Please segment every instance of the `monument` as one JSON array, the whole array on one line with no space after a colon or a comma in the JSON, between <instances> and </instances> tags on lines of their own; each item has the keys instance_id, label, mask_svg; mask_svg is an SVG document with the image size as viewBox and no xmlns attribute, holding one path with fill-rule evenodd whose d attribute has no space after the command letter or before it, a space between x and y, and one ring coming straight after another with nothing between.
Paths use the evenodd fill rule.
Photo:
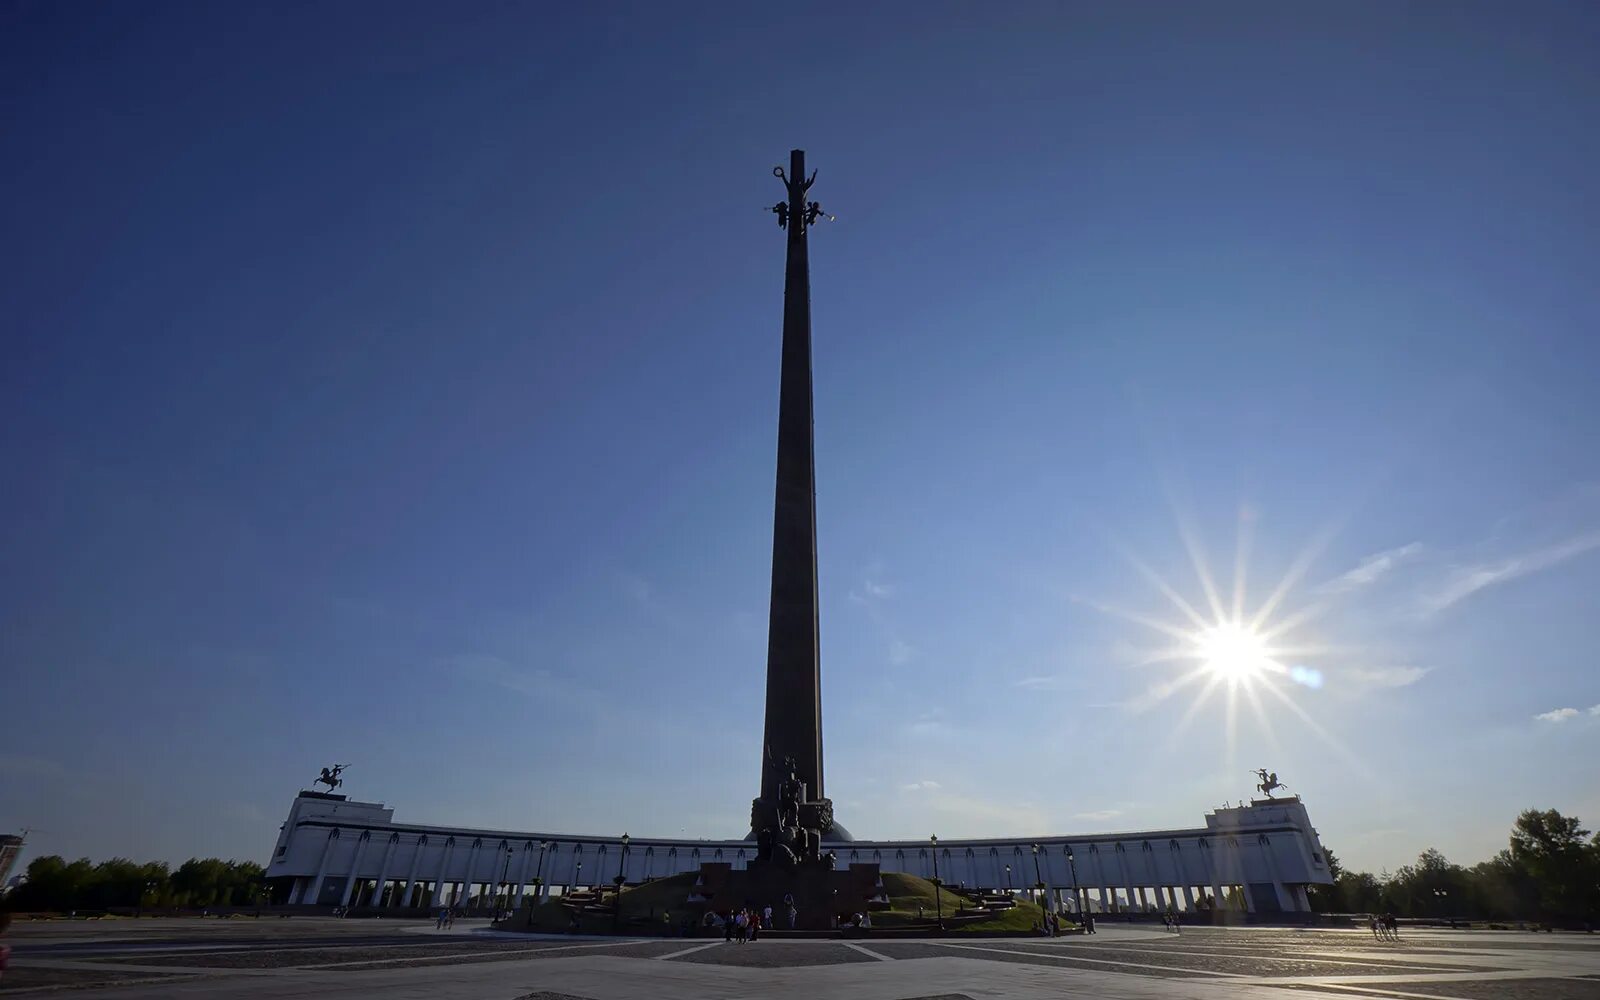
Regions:
<instances>
[{"instance_id":1,"label":"monument","mask_svg":"<svg viewBox=\"0 0 1600 1000\"><path fill-rule=\"evenodd\" d=\"M752 828L761 862L819 862L821 838L835 835L831 802L825 797L821 725L813 402L808 233L822 215L820 204L807 199L817 174L806 175L804 151L792 150L788 174L780 165L772 171L784 185L785 197L770 209L787 235L778 432L763 752L759 797L752 804Z\"/></svg>"},{"instance_id":2,"label":"monument","mask_svg":"<svg viewBox=\"0 0 1600 1000\"><path fill-rule=\"evenodd\" d=\"M796 926L829 927L841 906L849 910L874 893L878 880L877 865L854 865L836 872L834 856L822 853L822 840L847 841L850 836L834 823L832 802L825 796L821 725L813 402L808 237L810 228L824 216L820 204L807 199L817 174L806 175L804 151L792 150L788 172L777 166L772 173L783 183L785 198L770 208L787 237L764 732L759 796L751 803L751 835L757 843L756 856L742 872L722 863L702 865L701 892L730 908L748 900L786 900L802 914Z\"/></svg>"},{"instance_id":3,"label":"monument","mask_svg":"<svg viewBox=\"0 0 1600 1000\"><path fill-rule=\"evenodd\" d=\"M774 906L780 930L819 931L835 926L838 918L887 904L880 870L984 889L1005 885L1007 872L1032 859L1036 876L1059 900L1066 891L1080 908L1092 887L1102 913L1145 907L1151 891L1158 907L1194 910L1196 895L1224 901L1232 888L1252 912L1310 913L1309 886L1332 884L1331 869L1302 803L1266 768L1255 771L1264 800L1214 811L1199 828L1087 835L858 842L835 821L824 787L819 660L818 593L808 235L824 214L809 194L817 176L806 173L804 152L794 150L787 170L775 168L785 197L770 208L787 240L764 730L759 794L752 803L750 834L742 840L600 836L395 823L394 811L380 802L353 801L341 793L343 764L324 768L315 783L327 791L300 791L279 831L267 874L279 898L291 904L416 913L451 906L493 913L503 908L508 883L513 907L542 901L546 887L561 886L561 898L599 909L615 929L618 912L599 899L596 885L634 886L673 875L697 875L682 904L692 912L728 912L747 906Z\"/></svg>"}]
</instances>

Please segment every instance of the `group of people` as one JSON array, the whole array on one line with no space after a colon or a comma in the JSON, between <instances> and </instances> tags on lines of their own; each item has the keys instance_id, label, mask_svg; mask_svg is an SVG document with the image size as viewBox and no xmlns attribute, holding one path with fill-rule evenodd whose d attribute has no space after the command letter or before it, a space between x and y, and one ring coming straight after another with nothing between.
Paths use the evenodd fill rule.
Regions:
<instances>
[{"instance_id":1,"label":"group of people","mask_svg":"<svg viewBox=\"0 0 1600 1000\"><path fill-rule=\"evenodd\" d=\"M443 929L453 928L454 916L454 912L452 908L445 907L440 909L437 915L436 922L436 930Z\"/></svg>"},{"instance_id":2,"label":"group of people","mask_svg":"<svg viewBox=\"0 0 1600 1000\"><path fill-rule=\"evenodd\" d=\"M1035 922L1034 931L1040 935L1053 937L1061 935L1061 917L1059 913L1046 908L1043 912L1042 922Z\"/></svg>"},{"instance_id":3,"label":"group of people","mask_svg":"<svg viewBox=\"0 0 1600 1000\"><path fill-rule=\"evenodd\" d=\"M723 924L726 942L744 943L757 940L762 929L771 929L773 925L773 910L770 905L760 908L748 905L725 917L718 915L712 915ZM793 927L795 910L791 904L790 909L790 926Z\"/></svg>"},{"instance_id":4,"label":"group of people","mask_svg":"<svg viewBox=\"0 0 1600 1000\"><path fill-rule=\"evenodd\" d=\"M1399 941L1396 917L1391 912L1380 915L1371 915L1369 919L1369 925L1374 937L1380 940Z\"/></svg>"},{"instance_id":5,"label":"group of people","mask_svg":"<svg viewBox=\"0 0 1600 1000\"><path fill-rule=\"evenodd\" d=\"M1169 910L1162 913L1162 922L1165 930L1177 934L1181 934L1181 929L1179 916L1177 912Z\"/></svg>"}]
</instances>

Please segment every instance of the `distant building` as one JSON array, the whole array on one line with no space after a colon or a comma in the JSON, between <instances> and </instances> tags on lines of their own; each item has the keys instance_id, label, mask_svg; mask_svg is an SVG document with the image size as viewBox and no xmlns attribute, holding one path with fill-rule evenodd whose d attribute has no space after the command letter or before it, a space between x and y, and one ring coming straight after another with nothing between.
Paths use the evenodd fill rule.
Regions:
<instances>
[{"instance_id":1,"label":"distant building","mask_svg":"<svg viewBox=\"0 0 1600 1000\"><path fill-rule=\"evenodd\" d=\"M6 892L11 887L8 880L24 844L24 837L15 835L0 835L0 886L6 887Z\"/></svg>"},{"instance_id":2,"label":"distant building","mask_svg":"<svg viewBox=\"0 0 1600 1000\"><path fill-rule=\"evenodd\" d=\"M301 791L280 830L267 875L276 899L291 904L372 908L491 907L499 894L518 907L530 891L536 896L607 883L619 876L629 885L699 869L704 862L723 862L744 870L757 851L752 841L631 838L625 846L618 837L399 823L383 803L352 801L341 795ZM1233 909L1289 922L1311 912L1308 887L1333 883L1323 846L1298 795L1213 810L1199 827L1111 833L942 840L936 845L938 876L947 883L996 890L1043 888L1058 910L1082 905L1096 913ZM857 841L824 843L841 867L857 862L878 864L882 871L933 877L935 846L931 841Z\"/></svg>"}]
</instances>

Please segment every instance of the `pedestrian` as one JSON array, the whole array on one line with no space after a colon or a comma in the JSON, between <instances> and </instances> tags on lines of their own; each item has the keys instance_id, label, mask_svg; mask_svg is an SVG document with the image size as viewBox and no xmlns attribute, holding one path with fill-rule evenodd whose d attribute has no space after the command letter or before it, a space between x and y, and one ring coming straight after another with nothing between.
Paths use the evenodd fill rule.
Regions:
<instances>
[{"instance_id":1,"label":"pedestrian","mask_svg":"<svg viewBox=\"0 0 1600 1000\"><path fill-rule=\"evenodd\" d=\"M447 911L443 908L441 908L436 919L436 930L441 930L444 928Z\"/></svg>"},{"instance_id":2,"label":"pedestrian","mask_svg":"<svg viewBox=\"0 0 1600 1000\"><path fill-rule=\"evenodd\" d=\"M798 909L791 900L788 909L788 921L789 929L794 930L797 925Z\"/></svg>"},{"instance_id":3,"label":"pedestrian","mask_svg":"<svg viewBox=\"0 0 1600 1000\"><path fill-rule=\"evenodd\" d=\"M762 916L760 912L752 911L751 920L751 930L750 939L752 942L758 939L762 924Z\"/></svg>"},{"instance_id":4,"label":"pedestrian","mask_svg":"<svg viewBox=\"0 0 1600 1000\"><path fill-rule=\"evenodd\" d=\"M1391 940L1398 942L1398 924L1397 919L1392 912L1387 914L1385 918L1387 929L1390 935Z\"/></svg>"},{"instance_id":5,"label":"pedestrian","mask_svg":"<svg viewBox=\"0 0 1600 1000\"><path fill-rule=\"evenodd\" d=\"M1181 920L1180 916L1177 912L1173 912L1172 917L1172 929L1174 934L1181 935Z\"/></svg>"},{"instance_id":6,"label":"pedestrian","mask_svg":"<svg viewBox=\"0 0 1600 1000\"><path fill-rule=\"evenodd\" d=\"M736 915L730 912L724 924L725 936L725 943L729 943L733 942L736 929Z\"/></svg>"},{"instance_id":7,"label":"pedestrian","mask_svg":"<svg viewBox=\"0 0 1600 1000\"><path fill-rule=\"evenodd\" d=\"M770 930L773 925L773 907L769 904L762 909L762 928Z\"/></svg>"}]
</instances>

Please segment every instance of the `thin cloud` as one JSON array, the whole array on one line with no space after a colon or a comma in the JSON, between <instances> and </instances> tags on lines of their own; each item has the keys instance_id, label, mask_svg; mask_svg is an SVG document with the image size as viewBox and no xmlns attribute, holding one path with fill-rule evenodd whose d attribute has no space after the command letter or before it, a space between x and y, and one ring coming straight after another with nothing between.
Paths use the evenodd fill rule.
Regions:
<instances>
[{"instance_id":1,"label":"thin cloud","mask_svg":"<svg viewBox=\"0 0 1600 1000\"><path fill-rule=\"evenodd\" d=\"M1554 724L1562 723L1581 714L1576 708L1564 707L1535 715L1533 719ZM1590 709L1591 714L1595 714L1594 709Z\"/></svg>"},{"instance_id":2,"label":"thin cloud","mask_svg":"<svg viewBox=\"0 0 1600 1000\"><path fill-rule=\"evenodd\" d=\"M899 666L905 665L915 658L916 648L895 636L891 641L888 654L890 665Z\"/></svg>"},{"instance_id":3,"label":"thin cloud","mask_svg":"<svg viewBox=\"0 0 1600 1000\"><path fill-rule=\"evenodd\" d=\"M1103 809L1074 814L1074 819L1097 822L1107 821L1122 815L1124 811L1117 809Z\"/></svg>"},{"instance_id":4,"label":"thin cloud","mask_svg":"<svg viewBox=\"0 0 1600 1000\"><path fill-rule=\"evenodd\" d=\"M924 781L913 782L902 786L903 791L909 792L938 790L942 787L938 782L931 780L922 780Z\"/></svg>"},{"instance_id":5,"label":"thin cloud","mask_svg":"<svg viewBox=\"0 0 1600 1000\"><path fill-rule=\"evenodd\" d=\"M1331 682L1338 683L1341 687L1360 690L1389 689L1410 686L1420 681L1431 671L1432 667L1412 666L1397 666L1376 668L1355 668L1343 670L1327 678Z\"/></svg>"},{"instance_id":6,"label":"thin cloud","mask_svg":"<svg viewBox=\"0 0 1600 1000\"><path fill-rule=\"evenodd\" d=\"M1026 677L1015 681L1012 686L1032 690L1046 690L1060 688L1064 683L1064 679L1060 677L1051 675L1040 675Z\"/></svg>"},{"instance_id":7,"label":"thin cloud","mask_svg":"<svg viewBox=\"0 0 1600 1000\"><path fill-rule=\"evenodd\" d=\"M1365 557L1351 570L1319 586L1317 591L1327 594L1343 594L1371 585L1403 562L1417 555L1424 548L1420 542L1413 542L1402 546L1382 551Z\"/></svg>"},{"instance_id":8,"label":"thin cloud","mask_svg":"<svg viewBox=\"0 0 1600 1000\"><path fill-rule=\"evenodd\" d=\"M1598 704L1590 707L1587 711L1590 716L1600 716L1600 704Z\"/></svg>"},{"instance_id":9,"label":"thin cloud","mask_svg":"<svg viewBox=\"0 0 1600 1000\"><path fill-rule=\"evenodd\" d=\"M1600 530L1590 530L1560 543L1512 557L1493 564L1482 564L1458 568L1438 591L1424 600L1424 613L1436 614L1481 590L1551 568L1600 547Z\"/></svg>"}]
</instances>

